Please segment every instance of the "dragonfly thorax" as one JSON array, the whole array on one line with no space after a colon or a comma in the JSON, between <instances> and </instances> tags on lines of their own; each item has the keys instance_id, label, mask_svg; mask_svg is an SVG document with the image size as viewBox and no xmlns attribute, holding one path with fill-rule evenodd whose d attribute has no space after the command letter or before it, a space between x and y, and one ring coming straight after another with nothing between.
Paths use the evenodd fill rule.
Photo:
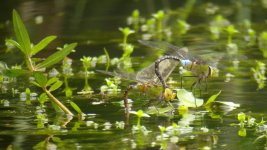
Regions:
<instances>
[{"instance_id":1,"label":"dragonfly thorax","mask_svg":"<svg viewBox=\"0 0 267 150\"><path fill-rule=\"evenodd\" d=\"M211 76L213 76L214 72L214 68L206 64L202 64L195 61L187 60L189 59L183 59L185 60L180 60L180 62L183 68L184 68L189 71L190 71L195 75L201 78L207 78Z\"/></svg>"}]
</instances>

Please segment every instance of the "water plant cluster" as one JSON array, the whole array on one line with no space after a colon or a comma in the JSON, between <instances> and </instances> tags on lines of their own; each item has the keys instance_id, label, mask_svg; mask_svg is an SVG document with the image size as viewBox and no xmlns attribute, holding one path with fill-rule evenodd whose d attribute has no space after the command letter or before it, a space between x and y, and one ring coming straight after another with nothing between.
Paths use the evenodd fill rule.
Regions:
<instances>
[{"instance_id":1,"label":"water plant cluster","mask_svg":"<svg viewBox=\"0 0 267 150\"><path fill-rule=\"evenodd\" d=\"M84 56L80 58L81 72L74 72L72 60L67 56L76 50L77 43L66 44L59 48L52 54L46 58L36 58L35 56L47 47L51 42L55 40L57 36L48 36L36 44L32 43L25 26L17 11L13 9L13 26L16 39L6 39L6 46L11 49L18 48L24 57L24 61L21 65L9 66L2 61L0 65L0 79L1 89L3 94L10 92L14 98L19 94L20 100L25 101L27 105L34 105L36 110L36 127L46 131L40 130L35 133L50 135L45 140L35 145L34 149L49 147L55 147L65 142L56 135L76 132L83 134L81 130L86 129L93 131L101 131L101 134L109 134L114 131L119 132L130 128L131 136L126 135L121 140L133 149L149 147L158 147L162 149L168 149L186 145L186 142L196 141L205 138L208 142L203 145L192 146L192 148L205 149L211 149L216 147L218 142L217 131L201 124L194 127L193 122L203 122L205 114L217 121L223 121L225 116L241 105L232 101L221 101L217 100L222 91L218 89L216 94L203 96L197 89L204 91L205 82L196 82L190 92L185 87L177 85L177 81L170 80L166 81L169 85L162 94L157 89L158 95L163 94L164 100L157 97L157 104L149 104L145 109L134 105L138 102L132 94L127 95L126 99L114 103L120 103L121 114L124 121L119 120L112 122L105 120L97 120L97 114L86 114L75 101L73 97L95 97L99 101L88 102L95 106L106 102L101 100L112 96L124 98L121 92L134 86L125 87L121 78L133 79L129 77L134 70L134 59L131 55L135 50L134 44L137 39L147 40L166 41L177 44L187 43L186 38L187 33L196 31L187 21L194 2L189 0L183 11L171 12L160 10L146 18L141 16L141 12L137 9L132 12L131 16L127 18L128 27L118 28L122 35L122 41L119 45L124 54L119 58L110 58L107 49L103 48L103 55L98 57ZM238 75L239 63L247 57L240 57L240 48L257 47L263 58L266 58L267 51L266 47L267 39L267 34L263 32L257 34L248 20L244 20L244 27L240 28L221 15L214 15L217 7L212 5L206 8L212 18L209 22L207 32L211 41L223 47L224 58L229 58L225 64L230 66L225 67L227 71L225 82L229 82ZM237 136L244 137L248 135L248 129L257 134L254 144L258 144L260 140L266 139L266 123L263 118L259 121L247 114L241 112L236 114L238 123L229 124L229 126L238 128ZM265 62L255 61L255 67L251 67L251 78L255 79L259 90L264 89L266 77L265 69ZM154 129L147 127L143 121L153 117L163 117L175 120L168 124L156 124ZM97 89L90 85L90 79L94 78L96 72L113 76L105 79ZM50 117L47 112L52 106L56 113L63 114L58 123L50 124ZM69 83L76 75L84 80L82 87L72 87ZM153 88L152 84L140 84L136 87L149 96L148 91ZM193 71L184 67L179 69L180 75L191 76ZM13 85L20 79L25 79L26 85L22 90ZM0 104L8 108L11 102L7 99L2 99ZM130 35L138 38L134 41L129 40ZM189 83L182 80L181 85L188 85ZM58 94L62 88L65 96ZM117 72L107 72L111 69L117 70ZM212 74L219 74L219 72L208 72ZM104 69L97 70L97 65ZM156 68L153 61L151 67ZM38 100L38 105L33 101ZM121 70L128 72L123 74ZM173 24L170 20L175 20ZM154 69L153 72L147 72L155 74ZM164 55L159 51L160 55Z\"/></svg>"}]
</instances>

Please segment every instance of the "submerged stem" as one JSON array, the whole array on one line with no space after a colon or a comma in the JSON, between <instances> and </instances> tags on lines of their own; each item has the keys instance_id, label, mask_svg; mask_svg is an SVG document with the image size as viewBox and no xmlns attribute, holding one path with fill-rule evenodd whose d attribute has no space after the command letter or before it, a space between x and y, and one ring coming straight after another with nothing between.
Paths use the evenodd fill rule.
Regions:
<instances>
[{"instance_id":1,"label":"submerged stem","mask_svg":"<svg viewBox=\"0 0 267 150\"><path fill-rule=\"evenodd\" d=\"M65 113L73 116L73 113L63 104L55 97L52 95L50 91L49 91L45 88L43 89L48 96L58 107L62 109Z\"/></svg>"}]
</instances>

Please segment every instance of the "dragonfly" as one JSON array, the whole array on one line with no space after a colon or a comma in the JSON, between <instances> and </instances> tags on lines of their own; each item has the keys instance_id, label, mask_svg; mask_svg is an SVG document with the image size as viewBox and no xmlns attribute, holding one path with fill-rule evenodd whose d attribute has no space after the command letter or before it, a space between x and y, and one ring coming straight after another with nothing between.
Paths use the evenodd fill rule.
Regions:
<instances>
[{"instance_id":1,"label":"dragonfly","mask_svg":"<svg viewBox=\"0 0 267 150\"><path fill-rule=\"evenodd\" d=\"M124 92L124 105L127 111L129 110L128 97L129 92L133 89L138 89L144 92L148 91L149 88L153 87L157 87L161 86L161 82L157 75L156 73L155 75L155 64L153 61L153 63L137 72L136 74L124 73L126 72L122 73L121 71L109 72L110 71L97 70L97 72L98 72L112 76L117 76L123 79L130 80L136 82L136 84L130 84L126 89ZM166 60L159 64L158 65L159 68L158 71L161 75L161 79L166 80L178 64L179 62L168 59L170 60Z\"/></svg>"},{"instance_id":2,"label":"dragonfly","mask_svg":"<svg viewBox=\"0 0 267 150\"><path fill-rule=\"evenodd\" d=\"M197 78L194 82L191 87L191 90L195 89L195 88L198 83L200 86L202 81L205 81L206 85L206 90L207 88L207 79L214 76L214 75L217 70L216 63L212 64L215 66L210 65L204 61L200 58L191 56L188 52L188 48L184 47L178 47L173 45L166 42L158 41L147 41L139 40L140 43L151 48L159 49L163 49L166 51L171 51L172 53L168 55L165 55L161 57L155 61L154 66L155 70L154 71L156 75L161 83L163 87L162 91L163 93L167 87L168 89L168 86L166 82L166 77L165 72L162 72L162 70L172 70L179 64L185 69L189 71L194 75L189 77L195 77ZM224 54L220 53L216 53L216 59L211 57L213 59L218 60L222 58ZM171 61L172 59L173 64L167 66L162 64L166 61ZM181 82L181 87L182 85L182 80ZM170 68L172 69L167 69ZM172 72L167 72L170 73Z\"/></svg>"}]
</instances>

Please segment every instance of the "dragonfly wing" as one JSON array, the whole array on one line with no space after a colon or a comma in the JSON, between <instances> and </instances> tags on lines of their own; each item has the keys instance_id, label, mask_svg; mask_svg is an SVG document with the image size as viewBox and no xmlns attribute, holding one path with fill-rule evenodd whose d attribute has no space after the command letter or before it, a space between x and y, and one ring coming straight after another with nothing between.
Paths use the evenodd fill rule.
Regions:
<instances>
[{"instance_id":1,"label":"dragonfly wing","mask_svg":"<svg viewBox=\"0 0 267 150\"><path fill-rule=\"evenodd\" d=\"M119 71L112 72L101 70L96 70L96 72L97 72L108 75L113 76L119 77L123 79L132 81L139 82L135 79L136 77L136 75L134 74L126 73L122 73Z\"/></svg>"},{"instance_id":2,"label":"dragonfly wing","mask_svg":"<svg viewBox=\"0 0 267 150\"><path fill-rule=\"evenodd\" d=\"M155 73L155 63L152 63L151 65L143 69L137 73L136 79L145 82L151 82L155 84L160 84L160 82L156 74ZM179 62L174 60L168 59L164 60L159 64L159 71L162 76L164 80L166 80L178 64Z\"/></svg>"},{"instance_id":3,"label":"dragonfly wing","mask_svg":"<svg viewBox=\"0 0 267 150\"><path fill-rule=\"evenodd\" d=\"M138 42L148 47L150 47L156 49L164 50L168 55L173 55L178 57L182 59L185 59L187 55L188 49L184 47L178 47L163 41L150 41L138 40Z\"/></svg>"}]
</instances>

